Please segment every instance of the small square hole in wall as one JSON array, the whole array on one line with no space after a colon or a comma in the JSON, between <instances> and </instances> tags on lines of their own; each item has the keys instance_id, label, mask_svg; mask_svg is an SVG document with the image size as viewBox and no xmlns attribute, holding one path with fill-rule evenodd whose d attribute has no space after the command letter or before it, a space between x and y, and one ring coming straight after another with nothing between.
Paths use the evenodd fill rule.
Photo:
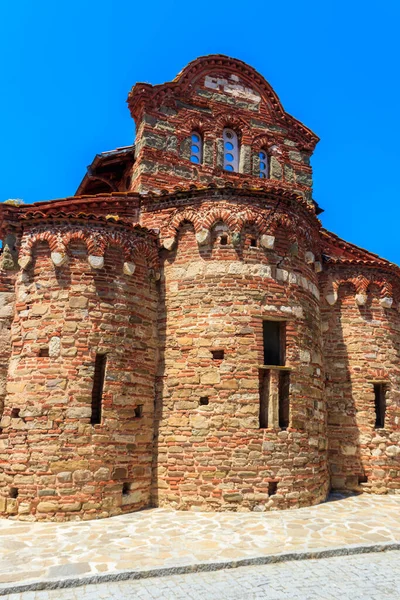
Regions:
<instances>
[{"instance_id":1,"label":"small square hole in wall","mask_svg":"<svg viewBox=\"0 0 400 600\"><path fill-rule=\"evenodd\" d=\"M11 412L11 418L18 418L20 413L20 408L13 408Z\"/></svg>"},{"instance_id":2,"label":"small square hole in wall","mask_svg":"<svg viewBox=\"0 0 400 600\"><path fill-rule=\"evenodd\" d=\"M18 488L14 487L11 487L9 493L9 497L14 499L18 497Z\"/></svg>"},{"instance_id":3,"label":"small square hole in wall","mask_svg":"<svg viewBox=\"0 0 400 600\"><path fill-rule=\"evenodd\" d=\"M368 477L365 475L360 475L358 478L358 482L359 484L363 484L368 483Z\"/></svg>"},{"instance_id":4,"label":"small square hole in wall","mask_svg":"<svg viewBox=\"0 0 400 600\"><path fill-rule=\"evenodd\" d=\"M207 397L201 397L200 400L199 404L202 406L208 405L209 403L209 398Z\"/></svg>"},{"instance_id":5,"label":"small square hole in wall","mask_svg":"<svg viewBox=\"0 0 400 600\"><path fill-rule=\"evenodd\" d=\"M278 483L279 482L269 482L268 485L268 495L271 496L275 495L277 491Z\"/></svg>"},{"instance_id":6,"label":"small square hole in wall","mask_svg":"<svg viewBox=\"0 0 400 600\"><path fill-rule=\"evenodd\" d=\"M212 350L211 352L213 360L223 360L224 358L224 350Z\"/></svg>"},{"instance_id":7,"label":"small square hole in wall","mask_svg":"<svg viewBox=\"0 0 400 600\"><path fill-rule=\"evenodd\" d=\"M49 357L49 348L47 347L41 347L39 351L39 357Z\"/></svg>"},{"instance_id":8,"label":"small square hole in wall","mask_svg":"<svg viewBox=\"0 0 400 600\"><path fill-rule=\"evenodd\" d=\"M122 495L127 496L125 495L129 495L130 491L130 483L126 482L123 484L122 491Z\"/></svg>"},{"instance_id":9,"label":"small square hole in wall","mask_svg":"<svg viewBox=\"0 0 400 600\"><path fill-rule=\"evenodd\" d=\"M134 412L135 418L142 418L143 416L143 405L139 405L135 407Z\"/></svg>"},{"instance_id":10,"label":"small square hole in wall","mask_svg":"<svg viewBox=\"0 0 400 600\"><path fill-rule=\"evenodd\" d=\"M254 247L253 248L257 247L257 242L256 238L251 238L250 241L250 247Z\"/></svg>"},{"instance_id":11,"label":"small square hole in wall","mask_svg":"<svg viewBox=\"0 0 400 600\"><path fill-rule=\"evenodd\" d=\"M220 238L220 245L227 245L228 243L228 237L226 235L222 235Z\"/></svg>"}]
</instances>

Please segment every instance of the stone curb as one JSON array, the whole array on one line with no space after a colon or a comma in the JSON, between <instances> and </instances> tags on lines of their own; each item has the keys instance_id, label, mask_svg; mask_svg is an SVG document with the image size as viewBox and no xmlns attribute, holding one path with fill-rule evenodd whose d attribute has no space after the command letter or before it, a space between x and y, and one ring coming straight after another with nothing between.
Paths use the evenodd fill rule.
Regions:
<instances>
[{"instance_id":1,"label":"stone curb","mask_svg":"<svg viewBox=\"0 0 400 600\"><path fill-rule=\"evenodd\" d=\"M400 550L400 542L386 542L377 544L363 545L352 545L307 551L298 551L267 555L256 557L210 563L200 563L171 567L136 570L127 570L110 573L101 573L80 577L68 577L61 579L52 579L41 581L33 581L20 584L13 583L0 585L0 596L17 593L78 587L93 584L98 584L117 581L137 580L141 579L202 572L209 572L248 566L262 565L301 560L330 558L331 557L383 552L395 550Z\"/></svg>"}]
</instances>

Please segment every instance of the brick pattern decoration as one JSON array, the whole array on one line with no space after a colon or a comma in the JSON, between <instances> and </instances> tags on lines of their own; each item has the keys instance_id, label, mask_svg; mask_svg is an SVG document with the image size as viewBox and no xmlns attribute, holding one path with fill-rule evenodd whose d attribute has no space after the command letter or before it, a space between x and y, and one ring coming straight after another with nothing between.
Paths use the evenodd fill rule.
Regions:
<instances>
[{"instance_id":1,"label":"brick pattern decoration","mask_svg":"<svg viewBox=\"0 0 400 600\"><path fill-rule=\"evenodd\" d=\"M318 139L309 129L285 112L275 93L266 81L250 67L239 61L221 56L211 56L198 59L187 66L173 82L155 86L138 83L132 89L128 98L129 107L136 123L135 162L132 169L131 188L138 192L156 191L195 182L205 185L209 183L222 185L229 181L236 185L245 182L254 185L255 177L258 185L269 185L259 178L259 152L262 148L269 155L270 169L270 178L299 193L311 201L312 173L310 165L310 156ZM240 146L239 173L229 173L223 170L223 131L225 127L232 128L238 135ZM190 162L191 132L199 132L203 141L203 161L199 166Z\"/></svg>"},{"instance_id":2,"label":"brick pattern decoration","mask_svg":"<svg viewBox=\"0 0 400 600\"><path fill-rule=\"evenodd\" d=\"M0 515L21 520L61 520L103 517L153 506L200 510L259 511L311 505L324 500L329 488L399 493L400 487L400 268L321 229L312 198L310 156L319 138L285 111L270 85L248 65L224 56L210 56L191 62L173 81L162 85L136 84L127 99L137 126L136 146L95 157L96 169L112 179L112 190L122 190L129 180L131 190L84 195L94 182L86 175L76 197L24 206L0 205L0 231L3 241L0 275ZM264 365L263 320L284 322L286 355L282 365ZM223 171L222 131L226 126L236 130L241 145L238 174ZM92 424L92 388L102 389L95 377L96 354L107 353L100 424ZM203 139L203 165L190 163L190 132L198 131ZM385 408L384 426L376 427L374 386L381 386ZM258 151L269 153L270 178L258 178ZM106 359L96 358L100 375Z\"/></svg>"}]
</instances>

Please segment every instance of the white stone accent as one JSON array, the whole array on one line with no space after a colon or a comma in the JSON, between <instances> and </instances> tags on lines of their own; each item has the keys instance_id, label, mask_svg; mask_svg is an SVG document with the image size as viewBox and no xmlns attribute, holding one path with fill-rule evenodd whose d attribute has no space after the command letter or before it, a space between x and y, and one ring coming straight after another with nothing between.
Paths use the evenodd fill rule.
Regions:
<instances>
[{"instance_id":1,"label":"white stone accent","mask_svg":"<svg viewBox=\"0 0 400 600\"><path fill-rule=\"evenodd\" d=\"M175 239L174 237L169 237L171 238L166 238L163 242L163 246L166 250L171 251L175 245L176 240Z\"/></svg>"},{"instance_id":2,"label":"white stone accent","mask_svg":"<svg viewBox=\"0 0 400 600\"><path fill-rule=\"evenodd\" d=\"M202 229L201 231L196 234L196 238L197 242L200 246L206 245L209 242L210 238L210 231L207 229Z\"/></svg>"},{"instance_id":3,"label":"white stone accent","mask_svg":"<svg viewBox=\"0 0 400 600\"><path fill-rule=\"evenodd\" d=\"M384 297L380 299L380 303L382 307L388 309L392 307L393 302L393 298L388 297Z\"/></svg>"},{"instance_id":4,"label":"white stone accent","mask_svg":"<svg viewBox=\"0 0 400 600\"><path fill-rule=\"evenodd\" d=\"M61 343L60 337L54 336L50 339L49 346L49 357L57 357L60 355Z\"/></svg>"},{"instance_id":5,"label":"white stone accent","mask_svg":"<svg viewBox=\"0 0 400 600\"><path fill-rule=\"evenodd\" d=\"M358 293L357 295L356 293L355 299L358 306L363 306L365 305L367 301L367 297L366 294Z\"/></svg>"},{"instance_id":6,"label":"white stone accent","mask_svg":"<svg viewBox=\"0 0 400 600\"><path fill-rule=\"evenodd\" d=\"M90 265L93 269L99 269L103 268L104 264L104 258L103 256L99 256L89 255L88 257L88 261Z\"/></svg>"},{"instance_id":7,"label":"white stone accent","mask_svg":"<svg viewBox=\"0 0 400 600\"><path fill-rule=\"evenodd\" d=\"M322 263L320 261L316 261L314 265L314 269L316 273L318 273L322 272Z\"/></svg>"},{"instance_id":8,"label":"white stone accent","mask_svg":"<svg viewBox=\"0 0 400 600\"><path fill-rule=\"evenodd\" d=\"M400 455L400 447L397 445L391 445L386 448L386 454L391 457L396 457Z\"/></svg>"},{"instance_id":9,"label":"white stone accent","mask_svg":"<svg viewBox=\"0 0 400 600\"><path fill-rule=\"evenodd\" d=\"M281 269L277 269L276 272L276 279L282 281L287 281L288 279L288 271Z\"/></svg>"},{"instance_id":10,"label":"white stone accent","mask_svg":"<svg viewBox=\"0 0 400 600\"><path fill-rule=\"evenodd\" d=\"M123 267L123 273L130 276L135 272L136 266L133 262L124 262Z\"/></svg>"},{"instance_id":11,"label":"white stone accent","mask_svg":"<svg viewBox=\"0 0 400 600\"><path fill-rule=\"evenodd\" d=\"M300 350L300 361L303 363L309 364L311 360L311 356L309 351L307 350Z\"/></svg>"},{"instance_id":12,"label":"white stone accent","mask_svg":"<svg viewBox=\"0 0 400 600\"><path fill-rule=\"evenodd\" d=\"M61 252L52 252L51 254L51 258L53 262L53 263L56 267L60 267L66 263L68 259L68 257L65 253Z\"/></svg>"},{"instance_id":13,"label":"white stone accent","mask_svg":"<svg viewBox=\"0 0 400 600\"><path fill-rule=\"evenodd\" d=\"M310 251L306 251L305 256L306 263L311 264L315 262L315 257L314 253Z\"/></svg>"},{"instance_id":14,"label":"white stone accent","mask_svg":"<svg viewBox=\"0 0 400 600\"><path fill-rule=\"evenodd\" d=\"M325 298L329 305L333 306L333 305L337 302L338 296L337 292L329 292L331 293L326 294Z\"/></svg>"},{"instance_id":15,"label":"white stone accent","mask_svg":"<svg viewBox=\"0 0 400 600\"><path fill-rule=\"evenodd\" d=\"M266 249L272 249L274 246L275 241L275 237L270 235L263 234L260 238L260 246Z\"/></svg>"},{"instance_id":16,"label":"white stone accent","mask_svg":"<svg viewBox=\"0 0 400 600\"><path fill-rule=\"evenodd\" d=\"M18 263L21 269L25 270L29 265L32 261L32 257L29 255L21 257L18 261Z\"/></svg>"}]
</instances>

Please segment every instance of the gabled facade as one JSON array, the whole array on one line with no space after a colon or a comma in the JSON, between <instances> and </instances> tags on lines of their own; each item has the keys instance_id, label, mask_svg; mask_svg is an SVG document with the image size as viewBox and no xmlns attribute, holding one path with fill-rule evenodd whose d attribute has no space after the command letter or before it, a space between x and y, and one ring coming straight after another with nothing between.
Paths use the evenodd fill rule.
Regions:
<instances>
[{"instance_id":1,"label":"gabled facade","mask_svg":"<svg viewBox=\"0 0 400 600\"><path fill-rule=\"evenodd\" d=\"M97 518L136 510L148 506L169 506L178 509L260 511L309 505L324 501L330 488L388 493L400 490L399 403L400 295L398 267L323 230L317 215L321 212L313 198L310 158L319 138L285 111L275 93L262 76L240 61L218 55L193 60L173 81L162 85L135 84L127 99L137 130L135 145L97 155L73 198L22 206L1 205L0 222L3 244L1 279L0 409L2 415L0 441L0 515L27 520Z\"/></svg>"}]
</instances>

